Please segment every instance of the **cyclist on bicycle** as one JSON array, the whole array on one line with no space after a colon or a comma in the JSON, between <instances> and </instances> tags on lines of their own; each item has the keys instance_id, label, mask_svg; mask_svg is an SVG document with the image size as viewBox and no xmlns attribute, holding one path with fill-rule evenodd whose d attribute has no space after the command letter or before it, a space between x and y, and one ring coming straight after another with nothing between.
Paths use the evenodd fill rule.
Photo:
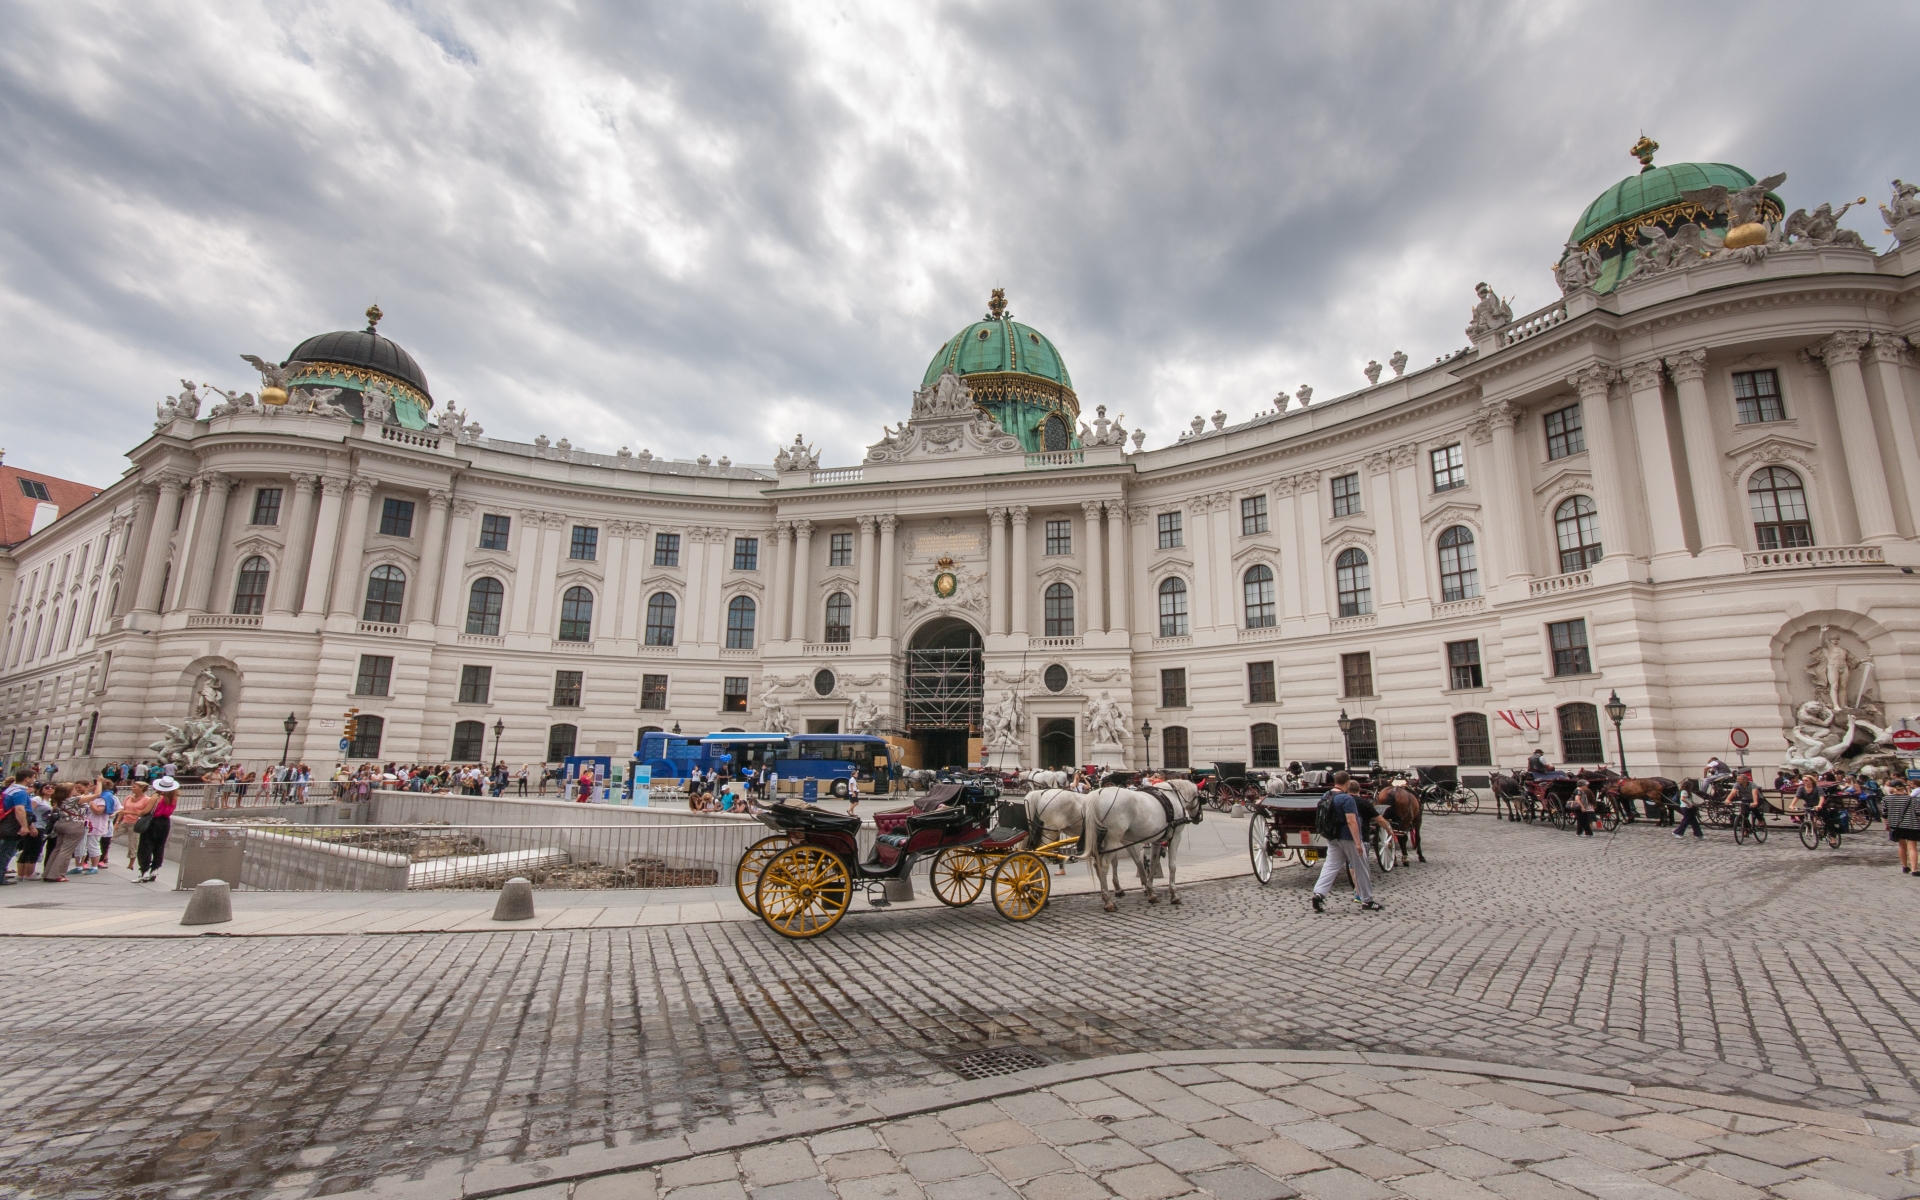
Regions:
<instances>
[{"instance_id":1,"label":"cyclist on bicycle","mask_svg":"<svg viewBox=\"0 0 1920 1200\"><path fill-rule=\"evenodd\" d=\"M1734 786L1732 799L1736 809L1736 820L1749 829L1761 818L1764 810L1764 799L1760 789L1755 783L1750 772L1742 772Z\"/></svg>"},{"instance_id":2,"label":"cyclist on bicycle","mask_svg":"<svg viewBox=\"0 0 1920 1200\"><path fill-rule=\"evenodd\" d=\"M1829 836L1845 832L1847 800L1837 782L1828 782L1816 786L1816 799L1808 809L1810 821L1816 817L1821 823L1822 832Z\"/></svg>"},{"instance_id":3,"label":"cyclist on bicycle","mask_svg":"<svg viewBox=\"0 0 1920 1200\"><path fill-rule=\"evenodd\" d=\"M1854 793L1860 803L1864 813L1870 820L1881 820L1883 811L1884 793L1878 781L1873 776L1863 772L1857 779Z\"/></svg>"}]
</instances>

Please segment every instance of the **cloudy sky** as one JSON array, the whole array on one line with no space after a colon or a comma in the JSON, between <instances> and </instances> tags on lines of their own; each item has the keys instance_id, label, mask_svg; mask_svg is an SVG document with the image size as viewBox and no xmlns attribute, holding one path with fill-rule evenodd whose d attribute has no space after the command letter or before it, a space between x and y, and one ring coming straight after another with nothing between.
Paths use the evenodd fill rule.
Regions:
<instances>
[{"instance_id":1,"label":"cloudy sky","mask_svg":"<svg viewBox=\"0 0 1920 1200\"><path fill-rule=\"evenodd\" d=\"M1246 418L1305 381L1324 399L1360 385L1364 362L1403 348L1417 365L1460 346L1474 282L1486 278L1523 313L1554 297L1548 266L1585 203L1635 168L1626 150L1643 129L1662 143L1661 161L1714 160L1788 174L1789 205L1869 196L1846 224L1886 246L1876 211L1892 177L1920 175L1920 145L1911 132L1918 7L1527 3L1366 5L1032 3L460 4L429 0L180 0L168 4L0 0L0 331L0 442L12 464L104 484L180 378L255 389L243 351L279 360L305 335L358 325L369 301L424 367L437 399L466 408L492 435L762 462L799 431L841 466L899 416L933 351L1005 286L1015 315L1050 334L1065 356L1084 406L1103 402L1162 444L1198 412Z\"/></svg>"}]
</instances>

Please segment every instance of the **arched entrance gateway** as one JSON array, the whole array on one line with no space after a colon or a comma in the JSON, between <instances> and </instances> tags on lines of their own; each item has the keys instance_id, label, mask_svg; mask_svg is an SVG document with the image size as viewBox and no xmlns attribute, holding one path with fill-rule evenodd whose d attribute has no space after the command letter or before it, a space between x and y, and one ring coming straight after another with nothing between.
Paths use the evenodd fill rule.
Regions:
<instances>
[{"instance_id":1,"label":"arched entrance gateway","mask_svg":"<svg viewBox=\"0 0 1920 1200\"><path fill-rule=\"evenodd\" d=\"M970 762L969 739L980 736L983 708L982 640L979 632L963 620L943 616L920 627L911 637L906 657L905 720L908 734L919 744L921 766L931 769L965 766Z\"/></svg>"}]
</instances>

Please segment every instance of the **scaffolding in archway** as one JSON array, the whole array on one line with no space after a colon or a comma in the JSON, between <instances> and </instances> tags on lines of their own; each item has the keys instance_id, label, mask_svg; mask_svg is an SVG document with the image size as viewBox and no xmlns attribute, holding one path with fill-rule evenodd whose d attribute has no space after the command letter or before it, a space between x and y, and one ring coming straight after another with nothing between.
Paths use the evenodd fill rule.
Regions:
<instances>
[{"instance_id":1,"label":"scaffolding in archway","mask_svg":"<svg viewBox=\"0 0 1920 1200\"><path fill-rule=\"evenodd\" d=\"M908 730L966 730L971 734L979 733L983 714L984 677L980 647L909 649L906 656L905 721Z\"/></svg>"}]
</instances>

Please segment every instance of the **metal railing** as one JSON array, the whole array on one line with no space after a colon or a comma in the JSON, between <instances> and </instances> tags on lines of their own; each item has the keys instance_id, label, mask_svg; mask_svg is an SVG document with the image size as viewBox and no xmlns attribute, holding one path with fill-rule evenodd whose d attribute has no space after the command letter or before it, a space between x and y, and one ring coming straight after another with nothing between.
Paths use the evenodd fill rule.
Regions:
<instances>
[{"instance_id":1,"label":"metal railing","mask_svg":"<svg viewBox=\"0 0 1920 1200\"><path fill-rule=\"evenodd\" d=\"M386 891L496 888L509 877L527 878L537 887L559 889L624 889L728 886L744 849L769 831L757 822L626 825L317 825L273 822L270 818L245 822L182 822L174 835L181 848L178 889L185 890L214 877L248 891Z\"/></svg>"}]
</instances>

